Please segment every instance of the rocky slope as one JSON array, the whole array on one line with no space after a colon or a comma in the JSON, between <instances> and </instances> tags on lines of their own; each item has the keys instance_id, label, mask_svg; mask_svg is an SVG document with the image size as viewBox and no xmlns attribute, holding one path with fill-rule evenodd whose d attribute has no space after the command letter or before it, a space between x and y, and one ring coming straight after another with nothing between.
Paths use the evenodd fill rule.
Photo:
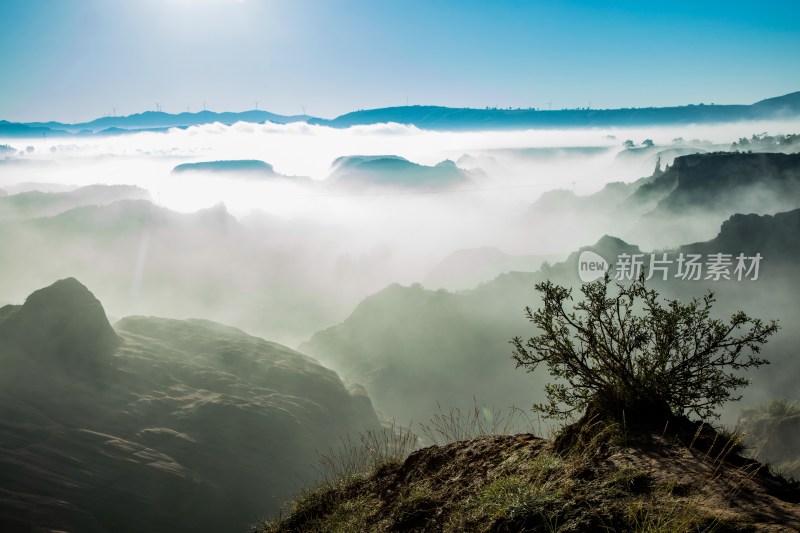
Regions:
<instances>
[{"instance_id":1,"label":"rocky slope","mask_svg":"<svg viewBox=\"0 0 800 533\"><path fill-rule=\"evenodd\" d=\"M723 153L689 155L677 158L672 166L651 183L644 184L627 200L629 205L641 204L653 195L661 197L653 214L684 212L691 215L693 211L726 209L732 212L749 212L767 207L780 211L797 207L793 198L800 189L800 154L764 153ZM662 191L668 193L660 196L656 191Z\"/></svg>"},{"instance_id":2,"label":"rocky slope","mask_svg":"<svg viewBox=\"0 0 800 533\"><path fill-rule=\"evenodd\" d=\"M706 238L708 226L737 213L773 214L799 208L800 201L800 154L764 153L711 153L678 157L669 169L652 181L642 184L620 207L626 210L635 210L647 206L653 206L624 237L638 241L673 243L677 236L684 242Z\"/></svg>"},{"instance_id":3,"label":"rocky slope","mask_svg":"<svg viewBox=\"0 0 800 533\"><path fill-rule=\"evenodd\" d=\"M797 531L800 526L800 486L776 476L757 462L737 456L723 437L706 427L688 424L698 437L668 428L655 432L632 432L619 425L586 424L578 430L566 431L552 442L529 434L488 436L418 450L400 462L389 462L366 474L306 492L288 507L286 516L262 527L265 532L325 531L508 532L533 531L583 532L592 531Z\"/></svg>"},{"instance_id":4,"label":"rocky slope","mask_svg":"<svg viewBox=\"0 0 800 533\"><path fill-rule=\"evenodd\" d=\"M78 532L238 531L278 506L299 484L314 477L309 465L315 462L316 452L336 445L341 436L377 428L379 422L363 389L347 389L337 375L312 359L286 347L247 335L239 330L208 321L129 317L110 327L99 301L76 279L64 279L31 295L22 306L0 307L0 531L52 530Z\"/></svg>"}]
</instances>

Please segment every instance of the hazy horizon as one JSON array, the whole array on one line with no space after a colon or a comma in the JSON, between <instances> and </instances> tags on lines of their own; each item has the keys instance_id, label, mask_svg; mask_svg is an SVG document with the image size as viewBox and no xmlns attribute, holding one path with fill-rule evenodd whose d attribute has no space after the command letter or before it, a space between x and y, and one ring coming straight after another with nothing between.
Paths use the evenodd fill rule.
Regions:
<instances>
[{"instance_id":1,"label":"hazy horizon","mask_svg":"<svg viewBox=\"0 0 800 533\"><path fill-rule=\"evenodd\" d=\"M67 121L50 118L40 118L36 120L19 119L11 121L24 124L53 122L68 125L74 125L88 123L102 119L131 117L149 113L161 113L177 116L184 114L197 115L206 112L218 114L244 114L256 112L264 112L287 117L306 117L330 120L354 112L384 109L410 107L439 107L455 109L465 109L478 110L493 109L502 110L509 109L520 110L553 111L587 110L600 111L612 111L630 109L667 108L690 106L715 105L741 105L748 106L767 99L793 94L800 91L793 89L785 93L764 95L754 101L732 101L721 104L706 99L675 104L662 105L656 104L640 107L622 104L617 107L594 107L581 106L556 108L552 107L552 102L547 102L544 107L527 106L523 107L501 107L485 104L459 106L442 103L427 103L423 102L413 103L397 103L379 107L346 109L336 114L323 116L310 113L306 113L306 106L302 106L301 111L280 113L270 108L265 107L236 109L216 109L208 107L199 109L192 109L190 105L182 109L173 110L163 109L161 105L157 108L145 108L124 113L118 108L113 107L111 111L100 115ZM1 117L0 120L7 120ZM708 100L709 104L704 103Z\"/></svg>"}]
</instances>

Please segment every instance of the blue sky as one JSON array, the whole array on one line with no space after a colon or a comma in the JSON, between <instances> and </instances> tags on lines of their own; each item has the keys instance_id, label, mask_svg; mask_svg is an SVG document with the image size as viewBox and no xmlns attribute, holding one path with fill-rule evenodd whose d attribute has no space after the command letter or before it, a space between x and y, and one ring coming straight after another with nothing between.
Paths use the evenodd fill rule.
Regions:
<instances>
[{"instance_id":1,"label":"blue sky","mask_svg":"<svg viewBox=\"0 0 800 533\"><path fill-rule=\"evenodd\" d=\"M597 108L679 105L689 103L745 103L800 90L800 4L796 2L681 1L651 2L412 0L3 0L0 4L0 119L81 121L110 113L127 114L160 108L172 112L203 109L239 111L255 107L285 114L301 114L304 105L310 115L329 117L357 109L410 104L554 108L591 106Z\"/></svg>"}]
</instances>

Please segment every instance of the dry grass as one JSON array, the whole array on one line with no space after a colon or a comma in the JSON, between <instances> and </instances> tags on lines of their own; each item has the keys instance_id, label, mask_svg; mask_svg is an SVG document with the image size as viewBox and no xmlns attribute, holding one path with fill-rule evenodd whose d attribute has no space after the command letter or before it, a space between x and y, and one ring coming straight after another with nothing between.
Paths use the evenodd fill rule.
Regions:
<instances>
[{"instance_id":1,"label":"dry grass","mask_svg":"<svg viewBox=\"0 0 800 533\"><path fill-rule=\"evenodd\" d=\"M418 447L418 437L407 428L392 423L389 427L386 427L379 431L372 430L359 434L357 441L352 440L349 435L341 440L339 449L330 449L325 453L319 453L319 462L316 468L321 485L340 485L343 481L364 476L373 472L382 465L401 462Z\"/></svg>"},{"instance_id":2,"label":"dry grass","mask_svg":"<svg viewBox=\"0 0 800 533\"><path fill-rule=\"evenodd\" d=\"M665 426L662 434L644 434L619 423L589 419L564 430L553 442L531 436L532 422L519 408L504 412L475 405L471 411L439 411L421 428L424 436L438 445L403 461L420 442L406 427L362 435L357 441L343 440L341 449L320 456L322 485L305 491L292 505L288 519L272 521L262 531L504 531L529 530L541 531L580 530L662 532L670 531L717 532L750 530L766 506L782 505L764 494L755 501L743 500L742 491L751 494L761 481L762 466L739 457L742 435L734 431L711 432L707 426L677 430ZM795 511L773 508L776 513L787 512L788 520L800 520ZM515 436L520 427L528 432Z\"/></svg>"},{"instance_id":3,"label":"dry grass","mask_svg":"<svg viewBox=\"0 0 800 533\"><path fill-rule=\"evenodd\" d=\"M421 434L431 445L444 445L487 435L510 435L522 433L533 433L534 428L531 417L524 410L513 406L506 410L480 405L474 400L473 408L469 410L462 410L458 408L452 408L446 413L437 403L437 410L428 422L419 424Z\"/></svg>"}]
</instances>

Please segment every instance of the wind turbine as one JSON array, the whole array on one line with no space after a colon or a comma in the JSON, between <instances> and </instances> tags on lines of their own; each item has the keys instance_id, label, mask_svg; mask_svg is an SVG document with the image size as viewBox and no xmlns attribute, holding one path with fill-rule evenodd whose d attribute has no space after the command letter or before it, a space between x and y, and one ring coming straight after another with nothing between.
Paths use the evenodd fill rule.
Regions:
<instances>
[{"instance_id":1,"label":"wind turbine","mask_svg":"<svg viewBox=\"0 0 800 533\"><path fill-rule=\"evenodd\" d=\"M255 109L257 112L258 108L258 102L256 101L254 102L255 106Z\"/></svg>"},{"instance_id":2,"label":"wind turbine","mask_svg":"<svg viewBox=\"0 0 800 533\"><path fill-rule=\"evenodd\" d=\"M112 107L112 113L115 118L116 116L116 112L117 108L116 107Z\"/></svg>"},{"instance_id":3,"label":"wind turbine","mask_svg":"<svg viewBox=\"0 0 800 533\"><path fill-rule=\"evenodd\" d=\"M160 103L156 103L157 112L161 112L161 108Z\"/></svg>"}]
</instances>

